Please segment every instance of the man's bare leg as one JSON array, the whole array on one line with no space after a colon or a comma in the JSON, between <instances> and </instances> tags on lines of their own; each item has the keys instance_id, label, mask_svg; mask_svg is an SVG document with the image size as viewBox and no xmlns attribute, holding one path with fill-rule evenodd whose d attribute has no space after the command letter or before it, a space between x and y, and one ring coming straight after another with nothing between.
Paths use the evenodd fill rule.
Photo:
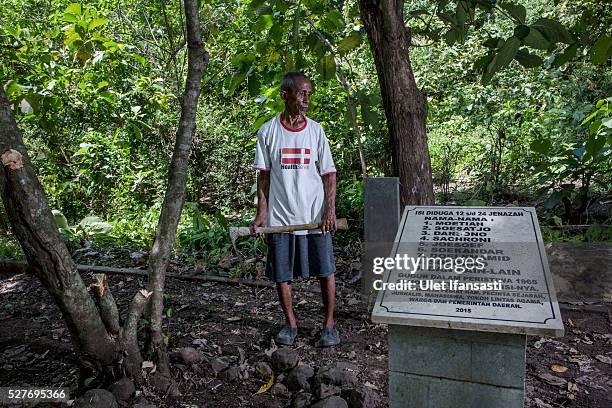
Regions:
<instances>
[{"instance_id":1,"label":"man's bare leg","mask_svg":"<svg viewBox=\"0 0 612 408\"><path fill-rule=\"evenodd\" d=\"M285 316L287 326L294 328L297 327L297 321L294 314L292 306L291 283L289 282L277 282L276 286L279 299L283 312Z\"/></svg>"},{"instance_id":2,"label":"man's bare leg","mask_svg":"<svg viewBox=\"0 0 612 408\"><path fill-rule=\"evenodd\" d=\"M329 276L324 278L319 278L320 282L322 297L325 313L325 318L323 324L323 328L333 328L335 324L334 317L335 295L335 277L333 273Z\"/></svg>"}]
</instances>

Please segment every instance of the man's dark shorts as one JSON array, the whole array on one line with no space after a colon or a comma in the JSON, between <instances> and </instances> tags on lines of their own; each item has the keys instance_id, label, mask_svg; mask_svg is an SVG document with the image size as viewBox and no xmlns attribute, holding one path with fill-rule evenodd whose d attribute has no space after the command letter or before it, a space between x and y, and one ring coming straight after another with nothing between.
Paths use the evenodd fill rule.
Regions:
<instances>
[{"instance_id":1,"label":"man's dark shorts","mask_svg":"<svg viewBox=\"0 0 612 408\"><path fill-rule=\"evenodd\" d=\"M327 277L336 272L331 233L319 234L296 235L288 233L277 233L267 235L268 245L268 251L266 267L266 276L276 282L288 282L300 277L305 278L313 277L322 278Z\"/></svg>"}]
</instances>

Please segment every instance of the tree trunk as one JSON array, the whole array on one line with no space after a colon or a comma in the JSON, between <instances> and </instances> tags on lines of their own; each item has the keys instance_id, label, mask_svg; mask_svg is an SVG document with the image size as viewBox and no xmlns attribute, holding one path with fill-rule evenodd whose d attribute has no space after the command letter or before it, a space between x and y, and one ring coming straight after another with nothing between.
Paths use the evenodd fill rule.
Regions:
<instances>
[{"instance_id":1,"label":"tree trunk","mask_svg":"<svg viewBox=\"0 0 612 408\"><path fill-rule=\"evenodd\" d=\"M409 58L410 34L404 23L403 14L403 0L360 0L360 14L366 28L371 49L375 63L388 127L390 147L392 154L392 168L394 175L400 177L400 198L402 207L409 204L430 205L434 203L432 175L426 132L426 97L419 89L415 80Z\"/></svg>"},{"instance_id":2,"label":"tree trunk","mask_svg":"<svg viewBox=\"0 0 612 408\"><path fill-rule=\"evenodd\" d=\"M59 233L40 182L32 166L22 139L22 135L15 121L3 87L0 86L0 155L2 162L0 173L0 187L5 208L24 253L33 272L51 294L58 305L68 326L77 356L82 365L102 372L121 358L118 347L107 331L94 302L79 274L68 250Z\"/></svg>"},{"instance_id":3,"label":"tree trunk","mask_svg":"<svg viewBox=\"0 0 612 408\"><path fill-rule=\"evenodd\" d=\"M149 290L153 291L151 299L151 339L150 350L156 357L159 370L164 374L169 374L167 357L164 348L162 330L163 296L165 276L185 199L188 163L192 142L196 127L196 112L201 86L201 80L208 61L208 54L203 47L200 34L200 28L198 16L198 0L184 0L186 23L188 54L188 70L185 88L181 103L181 115L176 135L176 140L168 179L168 183L150 259Z\"/></svg>"},{"instance_id":4,"label":"tree trunk","mask_svg":"<svg viewBox=\"0 0 612 408\"><path fill-rule=\"evenodd\" d=\"M169 373L161 332L161 318L165 272L174 240L185 196L188 157L195 128L195 114L200 91L200 82L209 58L200 40L197 0L184 0L187 28L189 68L174 152L164 204L152 253L148 287L137 292L127 311L124 325L120 327L118 310L105 278L99 275L93 287L97 302L91 297L81 278L68 250L60 236L42 187L32 166L4 90L0 86L0 191L7 214L32 270L57 303L69 328L77 357L84 368L97 371L109 379L121 378L124 374L140 385L143 381L141 365L142 359L137 340L138 322L147 305L151 303L152 340L158 351L159 369L164 375Z\"/></svg>"}]
</instances>

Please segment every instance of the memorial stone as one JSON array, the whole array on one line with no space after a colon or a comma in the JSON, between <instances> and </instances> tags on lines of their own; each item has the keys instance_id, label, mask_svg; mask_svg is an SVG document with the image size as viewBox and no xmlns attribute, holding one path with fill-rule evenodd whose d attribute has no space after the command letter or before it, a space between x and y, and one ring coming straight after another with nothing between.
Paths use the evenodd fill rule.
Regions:
<instances>
[{"instance_id":1,"label":"memorial stone","mask_svg":"<svg viewBox=\"0 0 612 408\"><path fill-rule=\"evenodd\" d=\"M548 336L563 336L563 325L536 215L535 208L491 207L434 207L412 206L405 209L389 258L374 260L373 269L378 273L372 285L378 292L372 315L373 322L389 324L389 389L391 407L452 407L456 408L523 407L526 334Z\"/></svg>"},{"instance_id":2,"label":"memorial stone","mask_svg":"<svg viewBox=\"0 0 612 408\"><path fill-rule=\"evenodd\" d=\"M372 282L373 276L371 268L373 257L386 256L391 250L400 219L399 182L398 177L370 177L365 180L364 187L364 232L365 250L364 271L362 277L362 292L367 298L372 292Z\"/></svg>"}]
</instances>

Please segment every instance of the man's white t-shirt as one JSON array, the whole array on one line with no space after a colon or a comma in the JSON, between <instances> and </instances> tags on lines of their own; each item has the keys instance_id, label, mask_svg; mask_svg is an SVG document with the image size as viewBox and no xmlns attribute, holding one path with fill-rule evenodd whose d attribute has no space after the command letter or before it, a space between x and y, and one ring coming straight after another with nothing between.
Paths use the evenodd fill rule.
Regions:
<instances>
[{"instance_id":1,"label":"man's white t-shirt","mask_svg":"<svg viewBox=\"0 0 612 408\"><path fill-rule=\"evenodd\" d=\"M262 125L258 132L255 160L253 166L260 171L270 171L270 185L268 201L267 226L281 226L312 223L320 223L325 205L323 184L321 176L336 172L328 141L320 124L306 117L304 126L300 129L290 129L281 122L280 116L276 116ZM297 231L293 234L320 233L320 230L308 231Z\"/></svg>"}]
</instances>

